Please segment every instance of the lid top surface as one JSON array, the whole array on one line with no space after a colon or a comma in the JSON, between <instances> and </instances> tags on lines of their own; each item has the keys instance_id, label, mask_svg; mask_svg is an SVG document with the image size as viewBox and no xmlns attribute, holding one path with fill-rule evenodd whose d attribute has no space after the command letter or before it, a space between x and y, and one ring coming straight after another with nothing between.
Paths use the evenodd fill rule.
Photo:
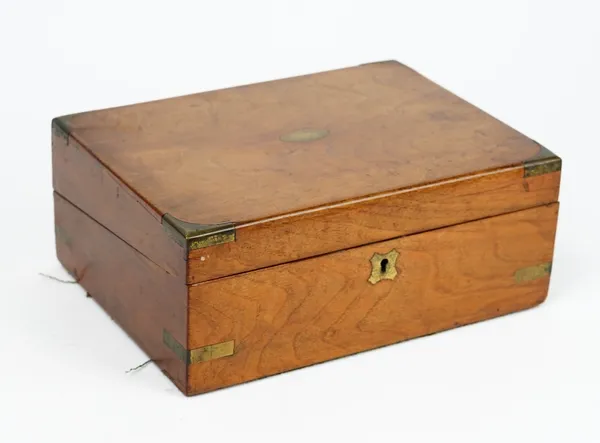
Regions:
<instances>
[{"instance_id":1,"label":"lid top surface","mask_svg":"<svg viewBox=\"0 0 600 443\"><path fill-rule=\"evenodd\" d=\"M116 108L77 114L60 118L60 122L72 136L157 210L188 222L206 224L250 222L386 192L516 164L535 156L541 148L538 144L398 62L382 62L345 69Z\"/></svg>"}]
</instances>

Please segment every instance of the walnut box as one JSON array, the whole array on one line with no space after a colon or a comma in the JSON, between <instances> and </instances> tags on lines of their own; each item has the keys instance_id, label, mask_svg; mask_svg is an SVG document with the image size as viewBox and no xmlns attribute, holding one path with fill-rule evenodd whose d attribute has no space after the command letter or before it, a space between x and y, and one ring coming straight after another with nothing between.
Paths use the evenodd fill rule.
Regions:
<instances>
[{"instance_id":1,"label":"walnut box","mask_svg":"<svg viewBox=\"0 0 600 443\"><path fill-rule=\"evenodd\" d=\"M543 302L548 290L557 218L561 160L545 148L398 62L391 61L57 118L52 121L53 178L57 253L61 263L185 394L197 394L529 308Z\"/></svg>"}]
</instances>

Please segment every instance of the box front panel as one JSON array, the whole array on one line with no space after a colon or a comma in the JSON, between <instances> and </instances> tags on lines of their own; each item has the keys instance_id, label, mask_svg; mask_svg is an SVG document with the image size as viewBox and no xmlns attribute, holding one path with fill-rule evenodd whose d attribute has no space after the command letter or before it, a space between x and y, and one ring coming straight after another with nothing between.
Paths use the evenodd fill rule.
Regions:
<instances>
[{"instance_id":1,"label":"box front panel","mask_svg":"<svg viewBox=\"0 0 600 443\"><path fill-rule=\"evenodd\" d=\"M190 350L233 341L231 353L191 363L188 369L188 394L200 393L270 375L521 310L541 303L546 297L552 260L558 203L526 210L405 237L205 283L190 287L188 346Z\"/></svg>"},{"instance_id":2,"label":"box front panel","mask_svg":"<svg viewBox=\"0 0 600 443\"><path fill-rule=\"evenodd\" d=\"M525 168L521 165L502 170L490 172L397 192L351 204L346 204L324 210L309 212L302 215L279 218L266 222L235 227L235 240L215 246L193 250L189 252L187 282L192 284L289 262L407 235L516 211L558 201L560 178L560 171L530 176L526 176Z\"/></svg>"}]
</instances>

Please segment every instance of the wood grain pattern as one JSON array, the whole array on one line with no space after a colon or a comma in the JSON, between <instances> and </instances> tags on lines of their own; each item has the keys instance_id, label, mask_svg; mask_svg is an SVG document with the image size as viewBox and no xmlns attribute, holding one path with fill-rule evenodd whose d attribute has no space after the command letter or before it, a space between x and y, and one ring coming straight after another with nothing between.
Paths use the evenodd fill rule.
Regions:
<instances>
[{"instance_id":1,"label":"wood grain pattern","mask_svg":"<svg viewBox=\"0 0 600 443\"><path fill-rule=\"evenodd\" d=\"M72 203L137 250L172 274L180 277L184 281L186 274L186 255L182 247L168 237L161 226L161 214L157 213L109 170L102 165L83 147L75 140L53 124L52 145L53 173L53 182L54 190L67 198Z\"/></svg>"},{"instance_id":2,"label":"wood grain pattern","mask_svg":"<svg viewBox=\"0 0 600 443\"><path fill-rule=\"evenodd\" d=\"M557 201L561 172L524 178L522 163L540 153L541 146L399 63L385 62L248 86L63 117L54 121L53 164L55 190L162 268L192 284L427 230L438 228ZM234 222L237 241L188 252L167 236L159 222L165 213L193 223ZM324 127L328 136L309 142L285 142L280 136L299 128Z\"/></svg>"},{"instance_id":3,"label":"wood grain pattern","mask_svg":"<svg viewBox=\"0 0 600 443\"><path fill-rule=\"evenodd\" d=\"M160 214L168 213L184 221L203 224L230 222L238 225L359 198L519 164L537 154L540 148L536 143L398 62L385 62L135 105L62 117L58 121L75 139ZM305 128L326 129L330 135L311 142L285 142L280 138L286 134Z\"/></svg>"},{"instance_id":4,"label":"wood grain pattern","mask_svg":"<svg viewBox=\"0 0 600 443\"><path fill-rule=\"evenodd\" d=\"M547 264L552 258L560 182L559 159L540 161L541 146L398 62L384 62L317 74L58 118L53 121L53 182L55 191L57 250L60 261L186 394L200 393L524 309L544 301L548 287ZM160 222L166 213L185 222L210 225L225 222L235 225L236 241L188 251L167 235ZM397 278L370 284L371 256L397 249ZM205 358L220 357L186 366L186 348ZM235 340L235 355L225 357L232 349L218 343ZM163 329L169 342L181 357L163 343Z\"/></svg>"},{"instance_id":5,"label":"wood grain pattern","mask_svg":"<svg viewBox=\"0 0 600 443\"><path fill-rule=\"evenodd\" d=\"M226 278L190 286L188 349L235 339L235 355L190 366L188 372L188 394L200 393L416 337L498 316L537 305L546 298L549 276L518 284L513 274L519 269L552 261L558 207L556 203L446 228L422 233ZM397 267L399 274L394 281L385 280L373 285L367 282L370 272L369 260L375 252L385 253L393 248L399 252Z\"/></svg>"},{"instance_id":6,"label":"wood grain pattern","mask_svg":"<svg viewBox=\"0 0 600 443\"><path fill-rule=\"evenodd\" d=\"M187 382L186 366L163 344L162 332L165 327L179 340L184 343L187 335L187 287L180 279L170 274L135 250L60 196L54 193L57 252L58 257L63 265L93 298L139 345L174 382L185 393Z\"/></svg>"},{"instance_id":7,"label":"wood grain pattern","mask_svg":"<svg viewBox=\"0 0 600 443\"><path fill-rule=\"evenodd\" d=\"M236 230L236 241L202 249L190 251L188 265L187 282L191 284L322 254L419 232L524 209L557 201L560 183L560 171L523 179L523 166L518 166L462 178L367 199L351 204L325 208L299 215L280 218L260 223L238 226Z\"/></svg>"}]
</instances>

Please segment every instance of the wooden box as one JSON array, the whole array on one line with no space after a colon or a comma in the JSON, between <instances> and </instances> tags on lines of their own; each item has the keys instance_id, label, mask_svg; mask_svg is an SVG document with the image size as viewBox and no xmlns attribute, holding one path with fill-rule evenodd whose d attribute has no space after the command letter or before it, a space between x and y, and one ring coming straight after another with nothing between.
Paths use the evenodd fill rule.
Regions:
<instances>
[{"instance_id":1,"label":"wooden box","mask_svg":"<svg viewBox=\"0 0 600 443\"><path fill-rule=\"evenodd\" d=\"M198 394L532 307L547 296L557 218L561 160L543 147L403 65L392 61L57 118L52 121L53 173L57 251L61 263L185 394Z\"/></svg>"}]
</instances>

